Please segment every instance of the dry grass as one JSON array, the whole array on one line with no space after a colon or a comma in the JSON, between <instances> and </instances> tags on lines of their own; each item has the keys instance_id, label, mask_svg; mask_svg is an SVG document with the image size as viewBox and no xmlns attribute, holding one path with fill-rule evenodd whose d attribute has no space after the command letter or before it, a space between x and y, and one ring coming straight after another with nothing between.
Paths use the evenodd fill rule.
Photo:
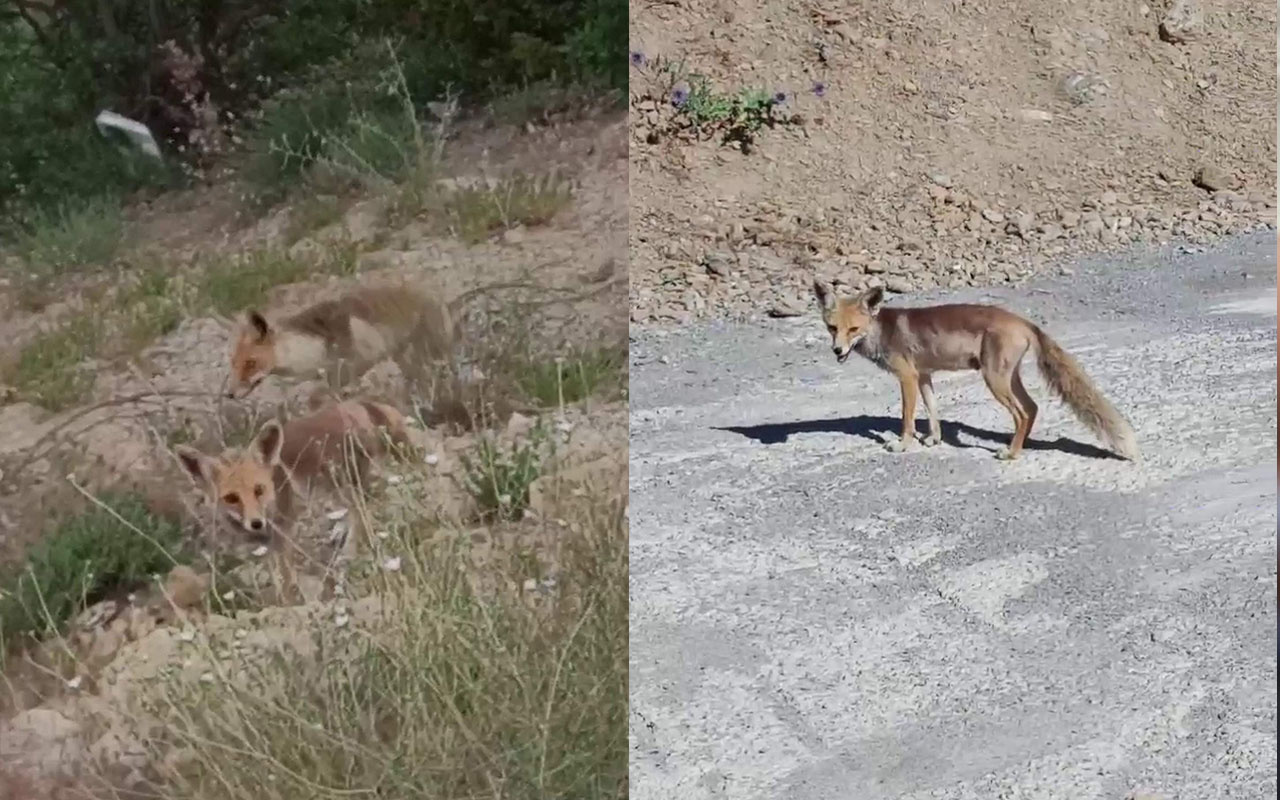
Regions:
<instances>
[{"instance_id":1,"label":"dry grass","mask_svg":"<svg viewBox=\"0 0 1280 800\"><path fill-rule=\"evenodd\" d=\"M362 616L338 609L319 618L309 634L313 648L309 656L284 649L250 658L245 650L214 662L215 645L197 643L195 652L217 664L203 681L163 680L149 709L160 724L144 744L156 757L180 751L182 767L156 775L155 795L176 798L335 800L348 797L437 798L513 797L618 798L626 797L627 619L627 540L624 507L603 497L541 538L556 542L554 582L547 578L547 560L514 548L479 558L468 532L433 525L404 505L373 522L386 535L373 538L369 573L354 586L380 599L381 612Z\"/></svg>"}]
</instances>

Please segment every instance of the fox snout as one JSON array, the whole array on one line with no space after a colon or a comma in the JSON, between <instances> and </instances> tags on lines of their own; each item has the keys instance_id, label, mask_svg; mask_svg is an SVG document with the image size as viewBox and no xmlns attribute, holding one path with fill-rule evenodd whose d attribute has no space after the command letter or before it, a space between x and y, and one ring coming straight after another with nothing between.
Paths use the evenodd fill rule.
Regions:
<instances>
[{"instance_id":1,"label":"fox snout","mask_svg":"<svg viewBox=\"0 0 1280 800\"><path fill-rule=\"evenodd\" d=\"M256 541L262 541L268 538L267 533L268 529L264 518L260 517L254 517L243 520L244 527L248 533L251 540Z\"/></svg>"}]
</instances>

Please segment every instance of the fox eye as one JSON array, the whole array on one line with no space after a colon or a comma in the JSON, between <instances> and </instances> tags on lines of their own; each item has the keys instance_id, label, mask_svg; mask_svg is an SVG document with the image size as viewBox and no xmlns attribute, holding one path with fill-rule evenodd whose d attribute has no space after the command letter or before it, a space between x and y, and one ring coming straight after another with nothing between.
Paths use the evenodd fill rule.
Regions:
<instances>
[{"instance_id":1,"label":"fox eye","mask_svg":"<svg viewBox=\"0 0 1280 800\"><path fill-rule=\"evenodd\" d=\"M240 496L236 493L228 493L222 497L223 502L229 505L235 505L240 503Z\"/></svg>"},{"instance_id":2,"label":"fox eye","mask_svg":"<svg viewBox=\"0 0 1280 800\"><path fill-rule=\"evenodd\" d=\"M259 484L254 487L254 492L255 498L260 498L264 495L265 488L263 485Z\"/></svg>"},{"instance_id":3,"label":"fox eye","mask_svg":"<svg viewBox=\"0 0 1280 800\"><path fill-rule=\"evenodd\" d=\"M828 326L828 330L832 335L836 334L837 330L835 326Z\"/></svg>"}]
</instances>

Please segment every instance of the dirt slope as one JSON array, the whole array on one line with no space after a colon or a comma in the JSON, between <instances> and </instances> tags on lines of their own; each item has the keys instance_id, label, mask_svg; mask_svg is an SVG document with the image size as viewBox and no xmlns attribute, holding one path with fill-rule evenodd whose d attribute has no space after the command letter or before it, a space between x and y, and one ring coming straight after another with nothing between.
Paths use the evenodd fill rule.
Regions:
<instances>
[{"instance_id":1,"label":"dirt slope","mask_svg":"<svg viewBox=\"0 0 1280 800\"><path fill-rule=\"evenodd\" d=\"M678 322L701 316L750 316L771 308L787 314L813 267L854 284L877 279L895 290L1015 282L1074 253L1183 238L1196 243L1275 220L1275 6L1238 0L1219 0L1171 9L1162 2L1118 4L1097 0L1068 4L1021 0L933 3L728 2L682 0L632 5L632 46L646 64L633 67L631 87L632 320ZM748 155L713 138L697 142L679 127L671 96L689 72L706 75L717 93L753 87L788 95L774 115L787 123L761 131ZM664 73L662 59L683 62L683 74Z\"/></svg>"}]
</instances>

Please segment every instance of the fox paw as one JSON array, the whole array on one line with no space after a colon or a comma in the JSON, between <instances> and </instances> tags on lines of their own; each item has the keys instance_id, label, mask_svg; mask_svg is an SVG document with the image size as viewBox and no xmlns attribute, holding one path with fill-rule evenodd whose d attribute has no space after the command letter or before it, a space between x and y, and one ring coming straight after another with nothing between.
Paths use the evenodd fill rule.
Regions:
<instances>
[{"instance_id":1,"label":"fox paw","mask_svg":"<svg viewBox=\"0 0 1280 800\"><path fill-rule=\"evenodd\" d=\"M932 447L941 443L941 436L929 435L922 439L922 444L927 447Z\"/></svg>"},{"instance_id":2,"label":"fox paw","mask_svg":"<svg viewBox=\"0 0 1280 800\"><path fill-rule=\"evenodd\" d=\"M887 451L891 453L901 453L906 451L908 445L904 440L898 439L887 441L884 446Z\"/></svg>"},{"instance_id":3,"label":"fox paw","mask_svg":"<svg viewBox=\"0 0 1280 800\"><path fill-rule=\"evenodd\" d=\"M1002 461L1015 461L1019 454L1013 452L1007 448L1001 450L996 453L995 458Z\"/></svg>"}]
</instances>

